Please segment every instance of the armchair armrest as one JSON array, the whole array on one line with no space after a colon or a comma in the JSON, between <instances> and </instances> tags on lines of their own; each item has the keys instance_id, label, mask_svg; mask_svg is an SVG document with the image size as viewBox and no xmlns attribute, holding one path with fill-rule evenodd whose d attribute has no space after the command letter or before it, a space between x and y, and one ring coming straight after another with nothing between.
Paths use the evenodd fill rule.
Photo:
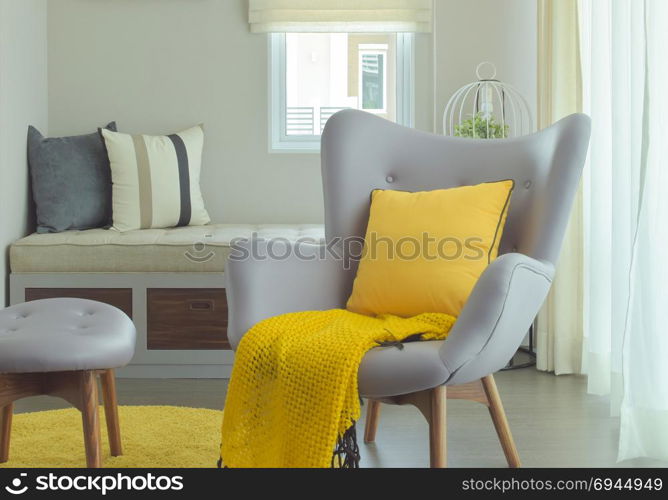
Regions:
<instances>
[{"instance_id":1,"label":"armchair armrest","mask_svg":"<svg viewBox=\"0 0 668 500\"><path fill-rule=\"evenodd\" d=\"M232 245L232 253L226 264L226 287L229 314L228 321L228 338L234 350L244 334L254 325L267 318L291 312L344 308L352 286L354 271L344 269L343 261L327 255L322 245L303 243L290 243L279 240L269 242L255 239L237 242Z\"/></svg>"},{"instance_id":2,"label":"armchair armrest","mask_svg":"<svg viewBox=\"0 0 668 500\"><path fill-rule=\"evenodd\" d=\"M446 384L451 385L467 383L495 372L504 367L516 351L548 294L554 273L552 264L536 260L522 254L515 253L502 256L489 265L478 281L462 312L440 352L441 357L451 375Z\"/></svg>"}]
</instances>

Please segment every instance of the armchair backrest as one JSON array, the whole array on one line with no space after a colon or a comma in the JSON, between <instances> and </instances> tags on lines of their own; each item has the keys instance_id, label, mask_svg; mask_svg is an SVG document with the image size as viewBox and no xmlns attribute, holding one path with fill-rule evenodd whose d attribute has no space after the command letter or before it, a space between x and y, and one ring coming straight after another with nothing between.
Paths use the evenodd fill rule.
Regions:
<instances>
[{"instance_id":1,"label":"armchair backrest","mask_svg":"<svg viewBox=\"0 0 668 500\"><path fill-rule=\"evenodd\" d=\"M380 189L415 191L440 189L510 179L516 182L506 226L500 248L500 253L518 252L536 259L556 264L585 160L590 136L590 119L579 113L565 118L546 130L521 138L501 140L482 140L445 137L413 130L361 111L345 110L334 115L326 125L322 139L322 169L324 188L326 237L329 242L334 238L364 237L368 220L371 190Z\"/></svg>"}]
</instances>

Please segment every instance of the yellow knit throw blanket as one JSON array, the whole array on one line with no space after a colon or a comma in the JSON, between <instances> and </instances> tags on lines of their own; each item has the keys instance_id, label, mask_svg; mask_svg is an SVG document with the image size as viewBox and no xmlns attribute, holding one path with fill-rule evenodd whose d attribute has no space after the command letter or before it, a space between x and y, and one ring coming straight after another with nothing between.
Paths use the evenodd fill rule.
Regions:
<instances>
[{"instance_id":1,"label":"yellow knit throw blanket","mask_svg":"<svg viewBox=\"0 0 668 500\"><path fill-rule=\"evenodd\" d=\"M340 310L288 313L263 321L246 333L238 348L227 396L223 420L221 457L225 467L332 467L334 449L338 442L354 425L361 413L358 391L358 368L365 353L380 344L398 342L417 336L423 340L445 339L455 321L451 315L432 313L424 314L408 319L387 315L374 318Z\"/></svg>"}]
</instances>

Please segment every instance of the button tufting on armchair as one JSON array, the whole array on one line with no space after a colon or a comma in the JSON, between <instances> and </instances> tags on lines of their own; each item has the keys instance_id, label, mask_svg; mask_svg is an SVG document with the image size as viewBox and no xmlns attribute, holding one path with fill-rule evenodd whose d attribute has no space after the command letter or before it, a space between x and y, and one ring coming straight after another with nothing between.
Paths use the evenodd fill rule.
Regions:
<instances>
[{"instance_id":1,"label":"button tufting on armchair","mask_svg":"<svg viewBox=\"0 0 668 500\"><path fill-rule=\"evenodd\" d=\"M446 467L445 423L447 398L469 399L487 405L510 467L520 467L520 461L492 374L504 367L516 351L547 296L587 152L590 134L590 119L584 115L571 115L538 134L507 140L478 140L443 137L409 129L363 112L347 110L334 115L327 124L322 139L322 170L324 186L326 239L335 250L345 238L364 238L372 189L423 191L509 179L515 180L515 188L498 258L490 264L478 281L447 341L408 343L402 351L393 347L377 347L367 354L359 367L359 388L361 396L369 400L365 440L370 443L375 437L381 403L414 405L426 416L430 431L431 467ZM234 348L248 329L263 319L288 312L345 308L357 268L329 253L325 257L316 246L279 259L258 258L260 242L254 242L255 252L248 258L230 260L226 272L230 319L228 335ZM236 255L251 249L251 242L238 243ZM273 255L287 255L285 251L274 248Z\"/></svg>"}]
</instances>

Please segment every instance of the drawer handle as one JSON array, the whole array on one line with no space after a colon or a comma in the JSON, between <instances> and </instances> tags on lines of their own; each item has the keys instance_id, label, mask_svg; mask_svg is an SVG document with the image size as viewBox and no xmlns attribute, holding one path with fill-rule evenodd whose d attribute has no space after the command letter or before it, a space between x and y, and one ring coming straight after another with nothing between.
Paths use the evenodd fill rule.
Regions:
<instances>
[{"instance_id":1,"label":"drawer handle","mask_svg":"<svg viewBox=\"0 0 668 500\"><path fill-rule=\"evenodd\" d=\"M214 310L214 302L211 300L206 300L204 301L193 301L189 302L189 310L195 312L209 312Z\"/></svg>"}]
</instances>

